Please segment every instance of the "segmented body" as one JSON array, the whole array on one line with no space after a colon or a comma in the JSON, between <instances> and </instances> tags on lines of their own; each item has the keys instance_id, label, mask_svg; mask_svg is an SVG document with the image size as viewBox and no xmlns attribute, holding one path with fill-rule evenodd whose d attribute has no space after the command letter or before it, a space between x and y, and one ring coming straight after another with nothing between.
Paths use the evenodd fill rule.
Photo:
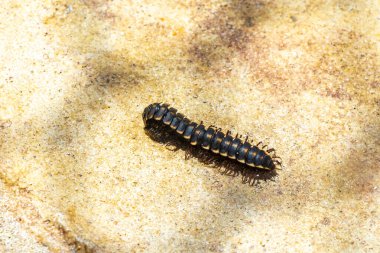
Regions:
<instances>
[{"instance_id":1,"label":"segmented body","mask_svg":"<svg viewBox=\"0 0 380 253\"><path fill-rule=\"evenodd\" d=\"M243 141L242 139L237 136L233 137L228 130L226 134L220 129L211 126L206 129L202 123L198 124L187 119L184 115L177 113L177 109L171 108L168 104L154 103L145 108L142 116L144 121L145 127L148 127L153 120L169 127L179 135L189 142L194 146L199 146L207 150L211 150L212 152L228 158L233 159L248 166L270 170L276 169L276 165L282 165L277 159L269 154L274 151L274 149L268 150L259 149L258 145L253 145L248 142L248 138Z\"/></svg>"}]
</instances>

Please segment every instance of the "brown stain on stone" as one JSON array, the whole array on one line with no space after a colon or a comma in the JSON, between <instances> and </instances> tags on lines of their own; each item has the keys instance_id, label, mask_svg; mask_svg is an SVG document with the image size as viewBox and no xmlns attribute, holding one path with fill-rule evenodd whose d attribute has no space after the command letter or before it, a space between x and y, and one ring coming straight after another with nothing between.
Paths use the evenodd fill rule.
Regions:
<instances>
[{"instance_id":1,"label":"brown stain on stone","mask_svg":"<svg viewBox=\"0 0 380 253\"><path fill-rule=\"evenodd\" d=\"M89 241L84 240L80 238L74 233L71 231L67 229L67 227L60 224L57 224L58 228L62 235L65 239L66 242L74 252L83 253L92 253L103 252L98 246L93 243Z\"/></svg>"},{"instance_id":2,"label":"brown stain on stone","mask_svg":"<svg viewBox=\"0 0 380 253\"><path fill-rule=\"evenodd\" d=\"M35 205L33 197L29 191L8 183L7 181L1 178L7 188L2 188L1 191L2 198L11 200L7 202L6 211L11 212L14 217L21 225L27 231L40 243L48 248L52 252L69 252L74 249L71 245L67 245L67 239L56 229L57 227L54 221L44 219L39 212Z\"/></svg>"},{"instance_id":3,"label":"brown stain on stone","mask_svg":"<svg viewBox=\"0 0 380 253\"><path fill-rule=\"evenodd\" d=\"M337 30L329 41L327 42L318 62L314 67L315 71L321 82L327 80L335 82L332 88L327 87L324 94L339 99L347 99L351 100L354 97L362 102L375 99L380 89L371 85L380 79L379 62L379 56L376 49L376 45L366 38L365 35L353 27L352 30ZM368 92L370 88L376 89L371 93ZM356 50L360 48L363 50Z\"/></svg>"},{"instance_id":4,"label":"brown stain on stone","mask_svg":"<svg viewBox=\"0 0 380 253\"><path fill-rule=\"evenodd\" d=\"M380 142L380 138L378 134L380 131L380 122L379 118L374 115L372 121L368 122L363 122L362 130L363 132L358 137L351 149L344 164L339 166L332 178L332 183L335 187L336 191L336 195L344 199L363 197L367 199L368 202L375 201L374 195L377 184L376 178L380 171L380 156L377 147L379 147Z\"/></svg>"},{"instance_id":5,"label":"brown stain on stone","mask_svg":"<svg viewBox=\"0 0 380 253\"><path fill-rule=\"evenodd\" d=\"M190 38L189 53L190 62L198 63L196 70L205 73L231 76L233 67L247 66L249 70L248 74L255 88L263 91L273 88L269 91L278 95L309 90L319 90L320 95L341 99L350 99L355 98L363 101L369 98L376 99L376 95L380 90L373 85L380 77L379 56L374 42L360 27L356 20L361 18L362 13L358 12L351 4L338 1L334 3L317 2L305 4L301 18L303 22L299 22L293 27L289 26L288 13L294 12L281 2L275 4L263 1L248 2L244 1L233 1L229 4L222 5L215 11L205 14L205 18L200 22ZM338 8L341 13L337 20L346 20L347 28L338 28L329 23L321 27L315 26L316 30L310 30L311 23L314 17L323 15L324 9ZM252 25L247 27L245 20L253 20ZM290 54L288 58L282 57L283 53ZM273 25L272 30L268 30L268 25ZM282 60L285 66L279 66ZM368 94L369 86L373 90ZM361 2L358 6L366 4ZM316 32L318 28L323 31ZM294 57L291 53L298 54Z\"/></svg>"},{"instance_id":6,"label":"brown stain on stone","mask_svg":"<svg viewBox=\"0 0 380 253\"><path fill-rule=\"evenodd\" d=\"M320 84L327 83L322 90L321 95L334 98L338 101L343 101L347 100L351 101L358 106L362 105L360 112L367 115L365 120L360 118L358 123L361 125L362 131L356 138L346 159L343 163L339 165L339 169L335 169L332 178L325 183L331 185L336 191L336 197L344 199L363 197L369 201L373 201L374 188L376 185L375 176L379 173L380 167L375 164L379 164L380 158L377 153L377 148L380 141L378 133L380 129L379 113L380 107L374 110L365 110L379 99L380 89L372 84L380 80L380 56L377 49L377 46L360 24L363 18L364 13L358 11L347 2L343 4L339 2L339 7L343 13L342 18L350 25L344 29L333 29L327 40L322 42L323 50L319 51L312 50L319 55L319 59L313 67L313 71L317 79L315 85L309 87L314 89L318 87L316 84ZM367 5L363 1L359 4ZM350 13L350 18L347 17L349 11ZM310 45L314 43L309 41Z\"/></svg>"},{"instance_id":7,"label":"brown stain on stone","mask_svg":"<svg viewBox=\"0 0 380 253\"><path fill-rule=\"evenodd\" d=\"M219 68L232 60L231 58L236 57L245 49L247 43L255 43L252 39L252 31L254 31L256 23L265 18L266 13L266 9L270 7L270 3L263 3L263 1L245 1L235 0L228 3L224 3L218 6L217 10L206 14L202 21L198 23L195 30L188 39L190 41L189 50L188 50L190 62L194 62L199 64L198 71L218 71Z\"/></svg>"}]
</instances>

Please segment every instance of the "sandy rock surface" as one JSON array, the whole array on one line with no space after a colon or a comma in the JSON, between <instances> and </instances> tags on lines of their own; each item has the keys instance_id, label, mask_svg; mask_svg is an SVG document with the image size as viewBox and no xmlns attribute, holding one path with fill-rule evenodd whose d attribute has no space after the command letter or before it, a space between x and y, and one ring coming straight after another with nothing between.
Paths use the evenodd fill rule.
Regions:
<instances>
[{"instance_id":1,"label":"sandy rock surface","mask_svg":"<svg viewBox=\"0 0 380 253\"><path fill-rule=\"evenodd\" d=\"M5 0L0 9L0 208L0 251L11 252L175 252L343 252L378 252L380 248L379 210L380 194L380 1L287 1L237 1L124 1L120 0L42 1ZM274 176L264 177L253 175L247 179L243 175L227 176L218 168L204 163L195 157L185 158L185 149L175 151L152 139L144 132L141 114L146 105L157 101L170 103L192 119L230 129L235 133L248 134L257 142L262 141L277 149L285 167Z\"/></svg>"}]
</instances>

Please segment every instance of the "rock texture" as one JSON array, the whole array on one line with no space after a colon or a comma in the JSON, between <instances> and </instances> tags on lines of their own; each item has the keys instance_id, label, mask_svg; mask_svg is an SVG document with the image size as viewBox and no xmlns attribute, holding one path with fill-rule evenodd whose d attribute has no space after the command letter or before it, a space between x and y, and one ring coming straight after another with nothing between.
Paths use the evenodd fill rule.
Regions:
<instances>
[{"instance_id":1,"label":"rock texture","mask_svg":"<svg viewBox=\"0 0 380 253\"><path fill-rule=\"evenodd\" d=\"M6 0L0 10L0 190L0 252L67 252L74 250L81 252L240 252L244 251L293 252L376 252L380 250L379 212L380 150L380 6L378 1L265 1L232 0L228 1L121 1L81 0L30 1ZM174 151L148 137L143 128L141 114L145 106L156 101L168 102L193 119L252 136L257 142L262 140L275 148L286 168L269 178L258 172L247 179L242 175L229 176L221 169L204 163L195 157L185 158L185 150Z\"/></svg>"}]
</instances>

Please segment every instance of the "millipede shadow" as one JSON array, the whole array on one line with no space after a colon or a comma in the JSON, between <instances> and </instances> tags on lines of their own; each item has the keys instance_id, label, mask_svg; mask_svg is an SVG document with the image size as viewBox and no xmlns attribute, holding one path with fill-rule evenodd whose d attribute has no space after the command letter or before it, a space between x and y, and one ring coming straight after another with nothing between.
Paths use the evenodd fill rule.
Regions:
<instances>
[{"instance_id":1,"label":"millipede shadow","mask_svg":"<svg viewBox=\"0 0 380 253\"><path fill-rule=\"evenodd\" d=\"M248 167L247 165L241 164L234 160L229 159L213 153L209 150L205 150L198 146L192 146L185 140L176 134L170 127L152 122L145 130L146 134L154 141L162 144L168 147L169 150L176 151L181 150L185 151L185 161L191 158L195 158L201 163L209 167L215 168L223 175L235 177L241 176L242 183L251 186L259 186L262 181L274 181L277 174L276 170L265 170L257 168Z\"/></svg>"}]
</instances>

